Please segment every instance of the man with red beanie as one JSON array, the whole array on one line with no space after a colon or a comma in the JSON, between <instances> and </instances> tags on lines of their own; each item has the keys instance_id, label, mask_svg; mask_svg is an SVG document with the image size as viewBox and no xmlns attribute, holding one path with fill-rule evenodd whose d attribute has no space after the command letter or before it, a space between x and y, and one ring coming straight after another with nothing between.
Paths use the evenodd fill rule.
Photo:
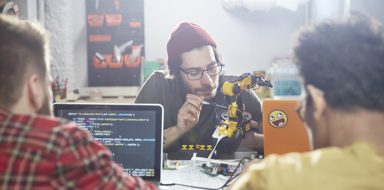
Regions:
<instances>
[{"instance_id":1,"label":"man with red beanie","mask_svg":"<svg viewBox=\"0 0 384 190\"><path fill-rule=\"evenodd\" d=\"M221 111L212 106L202 106L202 100L212 101L220 105L225 103L224 95L220 91L224 82L236 77L234 76L225 75L221 73L223 66L221 56L218 52L216 42L206 30L199 25L189 22L180 22L172 32L167 44L168 62L168 69L165 71L157 71L152 74L143 86L134 102L137 103L158 103L164 105L164 152L176 152L181 149L183 145L188 147L197 145L206 147L212 144L212 135L215 129L216 123L216 112ZM246 109L252 116L251 127L262 129L262 117L260 101L254 92L243 92L242 96ZM240 145L259 151L263 151L263 135L252 132L249 132Z\"/></svg>"}]
</instances>

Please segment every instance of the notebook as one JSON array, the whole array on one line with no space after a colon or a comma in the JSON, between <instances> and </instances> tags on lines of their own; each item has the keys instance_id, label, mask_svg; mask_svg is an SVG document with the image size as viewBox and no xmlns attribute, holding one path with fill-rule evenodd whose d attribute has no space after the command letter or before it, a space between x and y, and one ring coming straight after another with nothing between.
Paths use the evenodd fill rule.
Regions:
<instances>
[{"instance_id":1,"label":"notebook","mask_svg":"<svg viewBox=\"0 0 384 190\"><path fill-rule=\"evenodd\" d=\"M84 129L89 131L93 136L95 140L99 141L111 150L114 161L122 166L125 171L133 176L140 176L145 180L150 181L159 186L161 178L162 158L163 132L163 107L158 104L98 104L76 103L54 103L54 112L55 116L68 119L75 122Z\"/></svg>"},{"instance_id":2,"label":"notebook","mask_svg":"<svg viewBox=\"0 0 384 190\"><path fill-rule=\"evenodd\" d=\"M308 134L305 126L298 115L295 108L296 108L298 101L296 100L265 100L262 105L263 115L263 122L264 144L264 155L265 157L271 154L283 154L291 152L302 152L311 151L310 146Z\"/></svg>"}]
</instances>

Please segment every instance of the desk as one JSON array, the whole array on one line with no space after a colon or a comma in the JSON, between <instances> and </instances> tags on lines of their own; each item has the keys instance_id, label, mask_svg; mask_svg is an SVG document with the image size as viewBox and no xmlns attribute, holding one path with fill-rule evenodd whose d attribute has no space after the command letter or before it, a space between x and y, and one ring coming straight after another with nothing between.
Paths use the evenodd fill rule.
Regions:
<instances>
[{"instance_id":1,"label":"desk","mask_svg":"<svg viewBox=\"0 0 384 190\"><path fill-rule=\"evenodd\" d=\"M188 160L186 160L185 160L179 162L182 162L182 166L186 166L186 167L176 170L162 170L162 182L165 183L175 183L187 185L203 187L210 188L217 188L222 186L227 180L227 179L209 175L209 174L204 173L200 167L195 165L191 166L187 166L192 162ZM174 186L160 186L160 189L173 189L177 190L190 189L194 189L190 187L176 186L178 185Z\"/></svg>"},{"instance_id":2,"label":"desk","mask_svg":"<svg viewBox=\"0 0 384 190\"><path fill-rule=\"evenodd\" d=\"M206 173L201 168L201 164L205 162L199 162L199 164L194 165L190 165L192 161L188 160L171 160L171 162L175 162L180 161L181 165L180 169L176 170L168 170L162 169L162 183L175 183L187 185L203 187L208 188L218 188L222 186L226 182L228 178L224 176L220 175L216 176L212 176ZM218 153L216 160L231 161L235 161L237 162L244 157L251 157L251 155L257 155L257 152L243 147L239 147L238 151L233 153L228 153L222 152ZM160 189L173 189L177 190L192 189L194 188L188 187L179 186L160 186ZM168 159L170 157L176 156L176 154L168 153Z\"/></svg>"}]
</instances>

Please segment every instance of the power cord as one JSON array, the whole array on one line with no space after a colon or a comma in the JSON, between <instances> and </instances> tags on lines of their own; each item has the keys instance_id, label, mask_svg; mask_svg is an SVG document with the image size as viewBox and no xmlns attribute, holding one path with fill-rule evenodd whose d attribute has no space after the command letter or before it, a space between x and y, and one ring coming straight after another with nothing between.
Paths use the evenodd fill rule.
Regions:
<instances>
[{"instance_id":1,"label":"power cord","mask_svg":"<svg viewBox=\"0 0 384 190\"><path fill-rule=\"evenodd\" d=\"M228 184L232 181L241 174L239 173L235 175L236 172L239 168L241 164L244 160L251 160L251 158L247 157L243 157L239 162L234 171L230 176L229 178L221 187L217 188L210 188L195 186L182 184L174 183L160 183L160 185L165 186L174 186L176 185L181 186L194 188L199 189L213 190L217 190L222 189L228 186Z\"/></svg>"}]
</instances>

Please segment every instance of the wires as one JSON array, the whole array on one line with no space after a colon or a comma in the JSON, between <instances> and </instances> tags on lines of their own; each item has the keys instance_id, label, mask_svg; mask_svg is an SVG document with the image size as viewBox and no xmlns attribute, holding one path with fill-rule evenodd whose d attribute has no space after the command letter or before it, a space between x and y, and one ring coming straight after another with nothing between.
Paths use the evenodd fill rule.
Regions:
<instances>
[{"instance_id":1,"label":"wires","mask_svg":"<svg viewBox=\"0 0 384 190\"><path fill-rule=\"evenodd\" d=\"M266 77L261 73L255 73L255 75L257 75L265 79Z\"/></svg>"},{"instance_id":2,"label":"wires","mask_svg":"<svg viewBox=\"0 0 384 190\"><path fill-rule=\"evenodd\" d=\"M244 89L245 88L241 89L241 91L237 94L235 100L236 98L236 103L237 101L238 96L240 96L240 95Z\"/></svg>"},{"instance_id":3,"label":"wires","mask_svg":"<svg viewBox=\"0 0 384 190\"><path fill-rule=\"evenodd\" d=\"M222 114L220 113L225 112L225 110L223 110L218 113L217 114L217 109L220 107L225 105L226 104L228 103L226 101L225 103L221 105L216 107L215 110L216 121L217 119L218 123L221 123L221 118L220 120L219 114Z\"/></svg>"},{"instance_id":4,"label":"wires","mask_svg":"<svg viewBox=\"0 0 384 190\"><path fill-rule=\"evenodd\" d=\"M227 181L221 188L227 187L230 182L234 180L234 179L240 175L241 171L237 174L235 175L234 175L239 168L241 164L244 160L251 160L251 158L247 157L245 157L241 159L238 164L233 173L232 173Z\"/></svg>"},{"instance_id":5,"label":"wires","mask_svg":"<svg viewBox=\"0 0 384 190\"><path fill-rule=\"evenodd\" d=\"M160 185L167 186L172 186L176 185L180 186L193 188L198 189L216 190L224 189L225 187L229 186L230 181L231 182L237 177L241 174L241 171L237 171L241 168L240 167L244 160L251 160L251 158L247 157L245 157L241 159L238 164L234 170L234 172L230 175L228 179L221 187L217 188L211 188L201 187L189 185L174 183L169 183L163 184L165 183L160 183Z\"/></svg>"},{"instance_id":6,"label":"wires","mask_svg":"<svg viewBox=\"0 0 384 190\"><path fill-rule=\"evenodd\" d=\"M228 104L226 100L222 105L216 107L215 110L215 116L218 123L222 124L221 120L219 115L223 112L225 112L225 110L223 110L218 113L217 114L217 109L220 107L225 105ZM222 87L220 91L225 97L225 93L224 95Z\"/></svg>"}]
</instances>

